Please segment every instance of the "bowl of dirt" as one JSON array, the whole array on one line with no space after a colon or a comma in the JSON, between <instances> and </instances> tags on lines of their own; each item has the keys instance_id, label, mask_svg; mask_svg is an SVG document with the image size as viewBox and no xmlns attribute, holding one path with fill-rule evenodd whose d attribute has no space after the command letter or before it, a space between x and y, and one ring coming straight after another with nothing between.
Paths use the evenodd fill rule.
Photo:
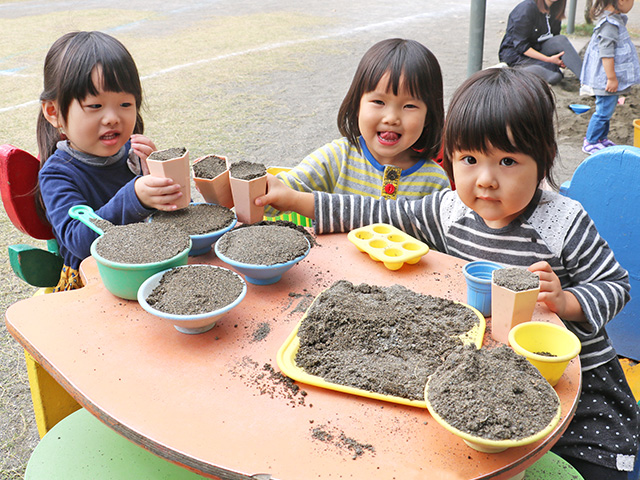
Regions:
<instances>
[{"instance_id":1,"label":"bowl of dirt","mask_svg":"<svg viewBox=\"0 0 640 480\"><path fill-rule=\"evenodd\" d=\"M214 327L219 317L227 313L239 304L244 299L247 289L246 284L240 275L226 268L210 265L192 264L173 268L155 274L142 283L137 293L138 302L144 310L153 315L169 322L181 333L192 334L204 333Z\"/></svg>"},{"instance_id":2,"label":"bowl of dirt","mask_svg":"<svg viewBox=\"0 0 640 480\"><path fill-rule=\"evenodd\" d=\"M217 256L224 262L243 275L248 282L257 285L267 285L275 283L280 280L283 274L306 257L310 250L310 243L305 234L291 223L292 227L280 225L269 225L270 221L260 225L243 225L224 234L216 243L214 249Z\"/></svg>"},{"instance_id":3,"label":"bowl of dirt","mask_svg":"<svg viewBox=\"0 0 640 480\"><path fill-rule=\"evenodd\" d=\"M447 430L460 438L471 448L486 453L497 453L513 447L523 446L540 441L553 431L561 418L561 407L558 395L536 368L506 345L502 345L493 349L461 347L449 355L443 364L430 376L425 389L425 399L429 412L436 421Z\"/></svg>"},{"instance_id":4,"label":"bowl of dirt","mask_svg":"<svg viewBox=\"0 0 640 480\"><path fill-rule=\"evenodd\" d=\"M186 233L172 226L141 222L124 225L115 225L97 215L92 208L86 205L77 205L70 208L68 213L70 217L80 221L99 235L90 245L90 252L96 261L100 276L107 290L118 297L130 300L136 300L138 288L145 280L156 273L172 267L187 264L189 251L191 247L191 240Z\"/></svg>"},{"instance_id":5,"label":"bowl of dirt","mask_svg":"<svg viewBox=\"0 0 640 480\"><path fill-rule=\"evenodd\" d=\"M188 256L196 256L208 253L212 249L212 245L225 233L235 227L237 220L235 213L228 208L221 205L210 203L191 203L187 208L174 211L158 211L149 217L150 222L175 226L189 235L193 245Z\"/></svg>"},{"instance_id":6,"label":"bowl of dirt","mask_svg":"<svg viewBox=\"0 0 640 480\"><path fill-rule=\"evenodd\" d=\"M553 386L557 384L570 361L578 355L581 349L581 342L574 333L562 326L544 322L528 322L517 325L510 330L508 338L509 343L516 353L524 356L532 365L536 367L547 381Z\"/></svg>"}]
</instances>

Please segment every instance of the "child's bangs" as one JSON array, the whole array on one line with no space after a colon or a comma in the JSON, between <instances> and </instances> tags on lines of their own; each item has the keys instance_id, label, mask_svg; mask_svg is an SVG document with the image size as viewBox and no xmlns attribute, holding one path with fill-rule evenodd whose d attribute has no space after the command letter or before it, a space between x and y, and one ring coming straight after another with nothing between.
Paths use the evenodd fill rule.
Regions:
<instances>
[{"instance_id":1,"label":"child's bangs","mask_svg":"<svg viewBox=\"0 0 640 480\"><path fill-rule=\"evenodd\" d=\"M467 102L467 108L450 118L451 123L447 129L447 136L453 140L450 144L452 151L473 150L485 153L494 148L507 152L516 153L523 153L534 156L536 145L540 145L540 125L532 125L531 107L526 98L512 95L504 96L497 92L482 92L474 99Z\"/></svg>"}]
</instances>

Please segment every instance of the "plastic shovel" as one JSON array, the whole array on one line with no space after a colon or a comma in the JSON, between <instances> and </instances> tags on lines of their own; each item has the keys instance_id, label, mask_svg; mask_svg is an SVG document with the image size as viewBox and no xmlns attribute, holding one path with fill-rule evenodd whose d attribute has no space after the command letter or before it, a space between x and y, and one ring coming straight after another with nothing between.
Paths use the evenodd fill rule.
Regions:
<instances>
[{"instance_id":1,"label":"plastic shovel","mask_svg":"<svg viewBox=\"0 0 640 480\"><path fill-rule=\"evenodd\" d=\"M97 220L106 221L96 214L92 208L86 205L77 205L70 208L68 212L69 216L79 221L91 229L99 235L103 235L104 231L95 224L92 220Z\"/></svg>"}]
</instances>

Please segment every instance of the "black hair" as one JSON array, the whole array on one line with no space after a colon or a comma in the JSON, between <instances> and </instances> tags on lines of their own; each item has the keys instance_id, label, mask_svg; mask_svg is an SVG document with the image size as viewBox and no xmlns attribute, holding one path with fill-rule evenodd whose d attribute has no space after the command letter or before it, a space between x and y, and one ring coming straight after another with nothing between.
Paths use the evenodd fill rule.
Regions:
<instances>
[{"instance_id":1,"label":"black hair","mask_svg":"<svg viewBox=\"0 0 640 480\"><path fill-rule=\"evenodd\" d=\"M556 0L550 7L546 4L545 0L536 0L537 8L543 13L548 12L551 18L559 20L563 20L565 17L566 0Z\"/></svg>"},{"instance_id":2,"label":"black hair","mask_svg":"<svg viewBox=\"0 0 640 480\"><path fill-rule=\"evenodd\" d=\"M452 158L455 152L466 150L486 152L493 148L514 153L523 153L533 158L538 165L538 184L545 177L551 186L556 186L550 174L557 154L554 123L555 115L555 97L549 85L540 77L528 71L506 67L481 70L470 77L455 91L448 109L444 137L444 156L443 167L453 181Z\"/></svg>"},{"instance_id":3,"label":"black hair","mask_svg":"<svg viewBox=\"0 0 640 480\"><path fill-rule=\"evenodd\" d=\"M123 44L113 37L98 31L69 32L56 40L46 55L44 67L44 89L40 97L41 102L56 101L59 109L58 113L66 123L70 105L74 100L81 101L88 95L97 95L99 87L105 91L130 93L135 97L137 115L134 133L143 133L144 126L140 111L142 104L142 89L136 65L131 55ZM41 109L37 123L37 139L41 165L52 155L61 136L57 129L48 122ZM100 68L102 85L95 85L92 79L92 73L96 66Z\"/></svg>"},{"instance_id":4,"label":"black hair","mask_svg":"<svg viewBox=\"0 0 640 480\"><path fill-rule=\"evenodd\" d=\"M393 38L376 43L365 53L358 66L350 87L340 107L337 122L340 133L360 150L360 145L357 140L360 135L358 124L358 116L361 99L364 94L375 90L380 80L388 72L390 77L388 87L396 95L402 86L414 97L424 102L427 108L424 130L412 148L421 152L427 158L433 158L441 151L442 131L444 121L443 84L440 66L436 58L431 51L417 41L397 38Z\"/></svg>"}]
</instances>

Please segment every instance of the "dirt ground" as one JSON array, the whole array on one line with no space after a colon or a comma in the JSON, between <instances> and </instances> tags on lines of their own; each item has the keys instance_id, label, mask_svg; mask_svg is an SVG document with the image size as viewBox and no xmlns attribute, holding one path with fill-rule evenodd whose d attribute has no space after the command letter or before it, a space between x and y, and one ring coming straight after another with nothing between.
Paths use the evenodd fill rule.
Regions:
<instances>
[{"instance_id":1,"label":"dirt ground","mask_svg":"<svg viewBox=\"0 0 640 480\"><path fill-rule=\"evenodd\" d=\"M102 1L62 2L23 0L0 0L0 119L0 140L35 153L35 122L42 83L42 63L47 50L56 38L71 30L102 30L117 37L131 50L140 71L146 102L143 114L147 133L160 149L186 146L192 159L209 154L226 155L233 161L247 160L271 165L294 166L307 154L339 136L336 125L337 110L361 56L374 43L388 37L416 38L432 50L442 65L445 88L445 103L467 75L469 0L400 0L385 2L327 0L323 2L276 0L204 0L193 4L176 0L113 0L106 9ZM27 460L38 439L31 405L22 349L0 323L0 478L10 480L22 478ZM560 152L557 182L568 180L576 166L587 156L579 150L590 114L576 115L567 109L569 103L589 103L589 99L578 97L576 80L569 78L557 88ZM35 292L12 274L5 248L14 243L35 243L12 226L4 212L0 212L0 246L5 252L0 258L0 308L3 312L11 304ZM497 49L506 25L507 15L518 0L493 0L487 3L483 52L483 68L497 63ZM631 143L632 118L639 118L634 93L616 110L610 138L619 143ZM640 38L640 6L630 12L630 28L637 42ZM571 36L578 51L587 43L588 37ZM581 24L584 0L578 0L576 23Z\"/></svg>"}]
</instances>

